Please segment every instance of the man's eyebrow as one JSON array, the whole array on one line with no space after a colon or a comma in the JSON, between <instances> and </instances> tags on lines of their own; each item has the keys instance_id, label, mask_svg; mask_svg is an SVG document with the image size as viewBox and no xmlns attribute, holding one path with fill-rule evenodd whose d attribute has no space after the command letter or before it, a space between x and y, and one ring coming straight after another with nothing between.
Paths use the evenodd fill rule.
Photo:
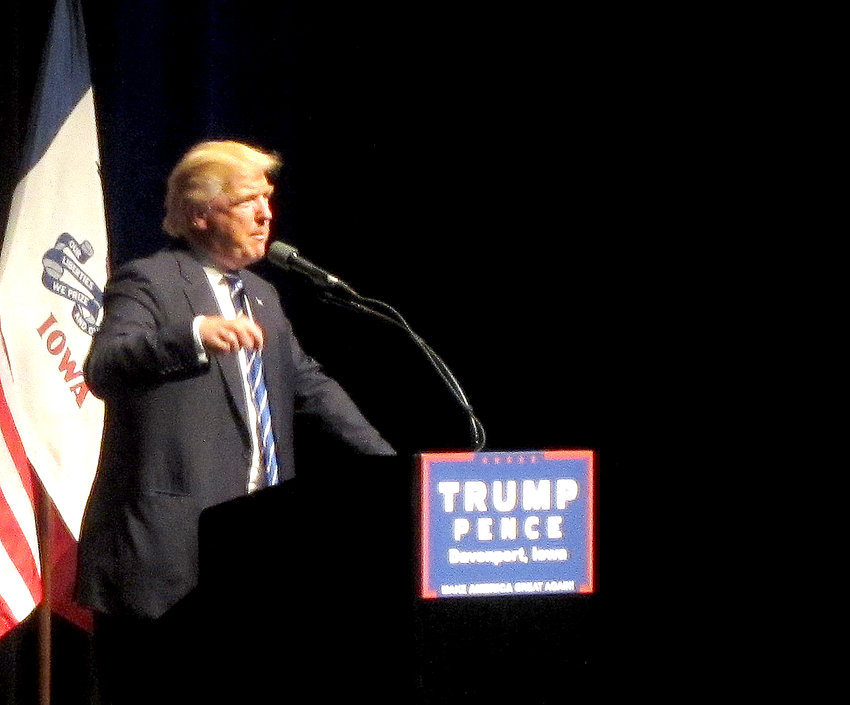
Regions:
<instances>
[{"instance_id":1,"label":"man's eyebrow","mask_svg":"<svg viewBox=\"0 0 850 705\"><path fill-rule=\"evenodd\" d=\"M274 190L274 186L270 184L268 186L260 189L247 189L240 192L234 193L231 199L231 203L235 204L251 200L257 197L263 195L267 197L271 196Z\"/></svg>"}]
</instances>

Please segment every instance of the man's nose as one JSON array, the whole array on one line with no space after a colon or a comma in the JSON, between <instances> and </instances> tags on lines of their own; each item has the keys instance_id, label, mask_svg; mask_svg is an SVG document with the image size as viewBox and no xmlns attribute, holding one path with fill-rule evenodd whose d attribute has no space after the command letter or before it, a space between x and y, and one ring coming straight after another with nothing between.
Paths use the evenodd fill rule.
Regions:
<instances>
[{"instance_id":1,"label":"man's nose","mask_svg":"<svg viewBox=\"0 0 850 705\"><path fill-rule=\"evenodd\" d=\"M259 200L259 207L256 212L257 214L257 220L261 222L270 221L272 218L272 214L269 201L267 197L261 197Z\"/></svg>"}]
</instances>

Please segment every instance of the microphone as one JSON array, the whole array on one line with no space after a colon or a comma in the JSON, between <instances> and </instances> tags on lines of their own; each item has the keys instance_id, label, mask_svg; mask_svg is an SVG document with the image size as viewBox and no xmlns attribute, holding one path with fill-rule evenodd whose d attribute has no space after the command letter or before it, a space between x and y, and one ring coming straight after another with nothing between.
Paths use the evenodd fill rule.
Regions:
<instances>
[{"instance_id":1,"label":"microphone","mask_svg":"<svg viewBox=\"0 0 850 705\"><path fill-rule=\"evenodd\" d=\"M274 265L287 271L294 271L305 275L313 281L316 285L326 289L341 290L355 297L361 298L352 288L340 279L300 256L296 248L280 241L274 241L269 248L267 258Z\"/></svg>"}]
</instances>

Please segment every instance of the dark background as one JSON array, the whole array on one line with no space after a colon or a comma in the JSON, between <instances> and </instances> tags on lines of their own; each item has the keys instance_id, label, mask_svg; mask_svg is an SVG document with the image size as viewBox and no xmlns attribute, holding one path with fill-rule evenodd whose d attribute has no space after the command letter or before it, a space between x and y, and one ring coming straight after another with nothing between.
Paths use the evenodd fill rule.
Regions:
<instances>
[{"instance_id":1,"label":"dark background","mask_svg":"<svg viewBox=\"0 0 850 705\"><path fill-rule=\"evenodd\" d=\"M451 656L470 659L476 668L501 668L533 642L556 645L539 653L541 665L588 679L608 663L614 599L625 571L620 562L636 529L624 520L641 455L669 440L669 428L660 422L659 372L683 353L679 346L656 346L662 327L657 304L670 295L654 264L679 255L675 242L690 202L683 165L711 146L711 134L694 135L689 125L695 111L713 109L694 101L689 88L705 79L687 47L696 32L693 20L622 9L492 7L443 2L417 3L192 0L178 3L155 0L123 0L119 3L83 2L99 129L106 210L114 265L150 252L168 242L160 227L165 177L182 152L202 138L235 138L281 152L285 162L273 200L276 235L361 292L393 305L451 367L488 432L488 450L590 448L598 454L597 594L523 603L479 600L459 605L421 607L420 625L434 649L428 684L434 692L455 687ZM345 386L373 423L403 454L470 447L467 420L426 360L397 328L320 303L308 285L259 266L277 284L303 345ZM13 2L2 31L2 219L8 214L52 1ZM318 441L307 432L299 453Z\"/></svg>"},{"instance_id":2,"label":"dark background","mask_svg":"<svg viewBox=\"0 0 850 705\"><path fill-rule=\"evenodd\" d=\"M653 152L642 114L651 108L654 83L651 42L640 43L626 16L585 11L477 10L440 2L402 8L393 3L224 2L207 0L177 4L142 0L110 4L84 2L100 137L106 206L114 264L153 251L168 241L160 229L165 175L188 146L203 138L237 138L280 151L286 163L275 195L276 235L363 293L393 305L453 369L488 431L490 449L576 447L611 450L619 441L640 346L652 318L640 302L652 282L642 279L638 257L653 246L641 212L651 207L642 184L650 175L639 154ZM461 448L468 443L467 422L421 354L395 329L318 304L311 290L277 278L304 347L342 381L377 426L402 450ZM13 3L18 50L10 90L4 91L4 165L15 165L51 2ZM18 175L12 166L4 169L4 205Z\"/></svg>"}]
</instances>

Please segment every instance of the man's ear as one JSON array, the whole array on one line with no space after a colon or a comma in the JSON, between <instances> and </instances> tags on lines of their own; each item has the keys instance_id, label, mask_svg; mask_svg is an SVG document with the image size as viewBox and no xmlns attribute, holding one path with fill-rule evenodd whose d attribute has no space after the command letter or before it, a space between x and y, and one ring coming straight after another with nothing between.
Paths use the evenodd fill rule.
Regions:
<instances>
[{"instance_id":1,"label":"man's ear","mask_svg":"<svg viewBox=\"0 0 850 705\"><path fill-rule=\"evenodd\" d=\"M189 222L192 228L198 231L207 231L209 223L208 218L209 211L207 207L197 206L192 206L188 215Z\"/></svg>"}]
</instances>

